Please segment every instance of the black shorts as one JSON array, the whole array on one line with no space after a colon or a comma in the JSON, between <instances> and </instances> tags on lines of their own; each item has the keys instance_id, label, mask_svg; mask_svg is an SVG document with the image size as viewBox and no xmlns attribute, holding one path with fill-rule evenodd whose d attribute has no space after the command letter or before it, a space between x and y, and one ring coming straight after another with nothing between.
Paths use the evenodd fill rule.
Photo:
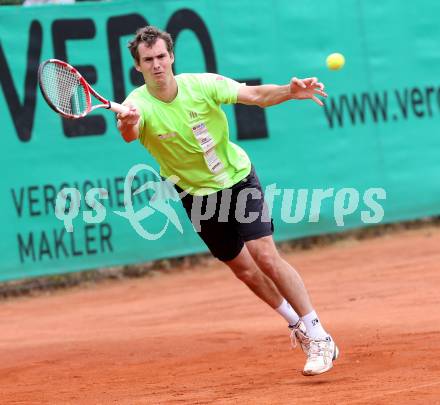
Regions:
<instances>
[{"instance_id":1,"label":"black shorts","mask_svg":"<svg viewBox=\"0 0 440 405\"><path fill-rule=\"evenodd\" d=\"M181 199L183 205L196 230L213 255L222 261L228 261L234 259L241 251L245 242L274 234L273 220L269 216L261 185L253 167L247 177L231 187L206 196L193 196L188 194ZM181 189L176 186L177 192L182 193Z\"/></svg>"}]
</instances>

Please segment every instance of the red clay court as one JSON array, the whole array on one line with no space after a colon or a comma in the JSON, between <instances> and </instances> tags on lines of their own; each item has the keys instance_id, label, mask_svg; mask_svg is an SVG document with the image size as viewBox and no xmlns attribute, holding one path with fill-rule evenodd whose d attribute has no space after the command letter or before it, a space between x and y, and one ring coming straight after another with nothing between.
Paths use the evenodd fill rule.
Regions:
<instances>
[{"instance_id":1,"label":"red clay court","mask_svg":"<svg viewBox=\"0 0 440 405\"><path fill-rule=\"evenodd\" d=\"M107 282L39 296L7 300L0 303L0 368L1 404L358 404L440 404L440 269L440 227L426 227L422 229L402 231L363 241L345 240L329 246L288 254L287 259L301 272L323 322L341 348L341 355L333 370L321 376L304 378L301 373L305 358L300 349L291 350L285 321L255 297L221 263L211 260L196 268L142 278Z\"/></svg>"}]
</instances>

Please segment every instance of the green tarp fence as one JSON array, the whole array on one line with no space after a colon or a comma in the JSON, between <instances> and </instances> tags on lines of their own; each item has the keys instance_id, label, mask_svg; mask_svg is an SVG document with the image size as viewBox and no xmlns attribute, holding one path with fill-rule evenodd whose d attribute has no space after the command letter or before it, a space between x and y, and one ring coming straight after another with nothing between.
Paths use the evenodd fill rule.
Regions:
<instances>
[{"instance_id":1,"label":"green tarp fence","mask_svg":"<svg viewBox=\"0 0 440 405\"><path fill-rule=\"evenodd\" d=\"M215 72L249 84L268 83L286 84L294 76L303 77L318 76L326 85L329 96L323 109L309 101L292 101L266 109L241 106L226 106L232 140L242 146L250 155L264 186L273 191L273 213L277 241L356 228L376 223L393 222L435 215L440 213L439 154L440 81L438 77L440 29L440 2L426 0L416 3L331 0L323 2L277 1L156 1L121 1L26 7L0 7L0 40L1 204L0 281L174 257L206 251L178 203L172 201L170 207L176 210L182 230L162 212L151 208L150 201L153 191L149 190L132 197L134 213L144 208L143 218L134 224L114 211L124 212L124 184L128 171L138 164L151 166L154 170L141 166L133 181L133 189L156 178L157 165L139 143L124 144L115 127L115 118L111 112L99 110L83 120L64 121L47 106L38 90L37 71L40 61L54 57L66 60L78 68L100 93L119 102L135 87L141 84L141 77L134 71L126 43L137 28L150 23L168 31L175 37L175 72ZM62 187L78 188L82 201L78 216L72 220L73 232L69 232L55 214L54 201ZM95 187L107 189L107 199L101 199L105 213L88 224L83 218L91 209L84 204L85 193ZM344 53L347 64L341 71L329 71L325 65L325 56L335 51ZM136 231L136 226L150 235L163 236L146 239Z\"/></svg>"}]
</instances>

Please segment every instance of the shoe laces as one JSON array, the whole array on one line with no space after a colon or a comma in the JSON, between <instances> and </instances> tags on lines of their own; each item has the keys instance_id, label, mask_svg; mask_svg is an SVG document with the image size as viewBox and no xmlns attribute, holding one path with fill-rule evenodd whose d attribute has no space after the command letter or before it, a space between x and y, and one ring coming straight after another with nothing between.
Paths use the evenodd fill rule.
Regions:
<instances>
[{"instance_id":1,"label":"shoe laces","mask_svg":"<svg viewBox=\"0 0 440 405\"><path fill-rule=\"evenodd\" d=\"M290 325L289 326L290 332L291 348L294 349L297 347L297 343L296 334L295 335L296 328L294 326Z\"/></svg>"},{"instance_id":2,"label":"shoe laces","mask_svg":"<svg viewBox=\"0 0 440 405\"><path fill-rule=\"evenodd\" d=\"M298 346L298 340L302 346L303 344L308 350L308 347L310 343L310 338L299 328L300 322L299 322L295 325L290 325L288 326L291 331L290 335L291 345L292 349L294 349Z\"/></svg>"}]
</instances>

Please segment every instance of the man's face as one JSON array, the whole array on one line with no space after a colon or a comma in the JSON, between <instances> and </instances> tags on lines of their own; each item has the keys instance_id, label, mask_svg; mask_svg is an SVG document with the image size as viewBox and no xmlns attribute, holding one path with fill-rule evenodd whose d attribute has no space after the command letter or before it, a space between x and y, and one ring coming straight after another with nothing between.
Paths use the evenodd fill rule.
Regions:
<instances>
[{"instance_id":1,"label":"man's face","mask_svg":"<svg viewBox=\"0 0 440 405\"><path fill-rule=\"evenodd\" d=\"M138 47L139 59L139 63L136 63L136 70L142 73L145 81L148 86L161 87L167 83L169 78L173 76L172 69L172 65L174 61L174 55L168 52L165 41L163 39L159 38L152 47L147 47L146 43L141 43Z\"/></svg>"}]
</instances>

